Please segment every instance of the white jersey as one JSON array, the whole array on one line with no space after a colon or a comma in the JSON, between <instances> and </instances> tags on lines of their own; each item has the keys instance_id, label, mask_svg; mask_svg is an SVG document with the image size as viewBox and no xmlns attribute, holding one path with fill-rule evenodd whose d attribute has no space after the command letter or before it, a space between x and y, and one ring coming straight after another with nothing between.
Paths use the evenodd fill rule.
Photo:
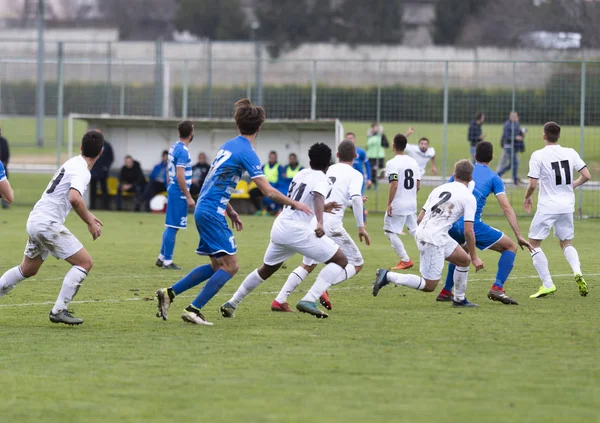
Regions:
<instances>
[{"instance_id":1,"label":"white jersey","mask_svg":"<svg viewBox=\"0 0 600 423\"><path fill-rule=\"evenodd\" d=\"M57 222L63 225L71 207L69 197L70 189L76 189L83 197L91 178L87 163L81 155L66 161L56 173L48 185L41 198L35 205L29 216L28 221L34 221Z\"/></svg>"},{"instance_id":2,"label":"white jersey","mask_svg":"<svg viewBox=\"0 0 600 423\"><path fill-rule=\"evenodd\" d=\"M310 169L304 169L297 174L292 181L288 193L288 197L294 200L309 205L314 212L313 197L315 193L320 194L327 198L331 190L331 186L327 177L324 172ZM309 224L313 216L295 209L289 206L285 206L276 220L288 220L301 221Z\"/></svg>"},{"instance_id":3,"label":"white jersey","mask_svg":"<svg viewBox=\"0 0 600 423\"><path fill-rule=\"evenodd\" d=\"M332 211L334 213L328 213L324 215L325 220L334 220L340 222L343 220L344 214L347 206L354 196L358 196L362 198L362 191L364 176L350 165L339 163L329 167L326 175L331 185L331 191L328 197L326 198L327 202L335 202L341 205L341 209Z\"/></svg>"},{"instance_id":4,"label":"white jersey","mask_svg":"<svg viewBox=\"0 0 600 423\"><path fill-rule=\"evenodd\" d=\"M422 242L440 246L444 245L448 239L448 231L455 222L462 216L464 216L464 221L474 222L477 205L476 200L471 191L463 184L459 182L449 182L434 189L429 196L423 208L425 214L416 231L416 237L417 243Z\"/></svg>"},{"instance_id":5,"label":"white jersey","mask_svg":"<svg viewBox=\"0 0 600 423\"><path fill-rule=\"evenodd\" d=\"M421 172L421 176L425 174L426 167L428 162L435 156L435 151L433 147L430 147L424 152L420 149L418 145L410 144L406 145L405 152L408 156L413 158L418 164Z\"/></svg>"},{"instance_id":6,"label":"white jersey","mask_svg":"<svg viewBox=\"0 0 600 423\"><path fill-rule=\"evenodd\" d=\"M574 213L575 199L573 185L573 176L574 170L581 171L586 165L579 155L574 149L564 147L558 145L549 145L540 150L535 151L531 156L529 164L529 170L528 177L539 180L539 191L537 211L544 214L553 214Z\"/></svg>"},{"instance_id":7,"label":"white jersey","mask_svg":"<svg viewBox=\"0 0 600 423\"><path fill-rule=\"evenodd\" d=\"M417 213L417 181L421 179L419 164L412 158L405 155L397 155L386 163L386 174L390 182L397 181L398 185L394 199L392 201L392 216L403 216Z\"/></svg>"}]
</instances>

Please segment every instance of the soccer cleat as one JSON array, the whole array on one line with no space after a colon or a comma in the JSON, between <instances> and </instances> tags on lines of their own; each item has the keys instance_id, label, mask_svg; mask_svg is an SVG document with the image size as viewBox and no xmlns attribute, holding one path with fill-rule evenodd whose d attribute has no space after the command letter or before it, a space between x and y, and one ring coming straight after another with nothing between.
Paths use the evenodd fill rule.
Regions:
<instances>
[{"instance_id":1,"label":"soccer cleat","mask_svg":"<svg viewBox=\"0 0 600 423\"><path fill-rule=\"evenodd\" d=\"M372 294L373 296L377 296L379 291L381 288L389 283L387 279L387 275L388 271L384 269L381 268L377 270L376 274L376 278L373 284Z\"/></svg>"},{"instance_id":2,"label":"soccer cleat","mask_svg":"<svg viewBox=\"0 0 600 423\"><path fill-rule=\"evenodd\" d=\"M442 289L436 298L436 301L441 302L448 302L453 301L453 297L454 299L452 292Z\"/></svg>"},{"instance_id":3,"label":"soccer cleat","mask_svg":"<svg viewBox=\"0 0 600 423\"><path fill-rule=\"evenodd\" d=\"M168 318L168 311L173 301L175 296L170 292L170 288L163 288L156 291L156 296L158 303L158 311L155 317L161 318L166 321Z\"/></svg>"},{"instance_id":4,"label":"soccer cleat","mask_svg":"<svg viewBox=\"0 0 600 423\"><path fill-rule=\"evenodd\" d=\"M178 266L173 262L169 263L171 264L165 265L163 264L162 268L168 270L182 270L182 268Z\"/></svg>"},{"instance_id":5,"label":"soccer cleat","mask_svg":"<svg viewBox=\"0 0 600 423\"><path fill-rule=\"evenodd\" d=\"M414 265L414 264L411 259L408 261L401 261L394 267L390 270L403 270L412 268Z\"/></svg>"},{"instance_id":6,"label":"soccer cleat","mask_svg":"<svg viewBox=\"0 0 600 423\"><path fill-rule=\"evenodd\" d=\"M85 320L78 318L71 315L71 311L65 310L61 310L56 313L50 312L49 316L49 320L53 323L63 323L71 326L76 325L81 325Z\"/></svg>"},{"instance_id":7,"label":"soccer cleat","mask_svg":"<svg viewBox=\"0 0 600 423\"><path fill-rule=\"evenodd\" d=\"M576 283L577 283L579 292L581 296L587 296L589 292L589 290L586 282L581 274L576 274L574 275L575 279Z\"/></svg>"},{"instance_id":8,"label":"soccer cleat","mask_svg":"<svg viewBox=\"0 0 600 423\"><path fill-rule=\"evenodd\" d=\"M328 310L332 310L332 305L330 301L328 296L328 292L326 291L319 299L321 305Z\"/></svg>"},{"instance_id":9,"label":"soccer cleat","mask_svg":"<svg viewBox=\"0 0 600 423\"><path fill-rule=\"evenodd\" d=\"M221 315L226 318L234 318L235 316L235 309L236 309L231 303L227 302L226 301L220 308Z\"/></svg>"},{"instance_id":10,"label":"soccer cleat","mask_svg":"<svg viewBox=\"0 0 600 423\"><path fill-rule=\"evenodd\" d=\"M548 288L547 288L542 285L539 289L535 294L530 295L530 298L539 298L544 297L550 295L554 295L554 294L557 290L557 288L553 285L552 287Z\"/></svg>"},{"instance_id":11,"label":"soccer cleat","mask_svg":"<svg viewBox=\"0 0 600 423\"><path fill-rule=\"evenodd\" d=\"M159 258L158 258L155 264L158 267L162 268L164 264L163 260L162 260Z\"/></svg>"},{"instance_id":12,"label":"soccer cleat","mask_svg":"<svg viewBox=\"0 0 600 423\"><path fill-rule=\"evenodd\" d=\"M296 308L301 312L310 314L318 318L327 318L328 314L318 309L316 302L301 301L297 304Z\"/></svg>"},{"instance_id":13,"label":"soccer cleat","mask_svg":"<svg viewBox=\"0 0 600 423\"><path fill-rule=\"evenodd\" d=\"M513 299L506 294L504 290L498 289L491 289L488 293L487 298L493 301L498 301L504 304L509 305L518 305L518 303Z\"/></svg>"},{"instance_id":14,"label":"soccer cleat","mask_svg":"<svg viewBox=\"0 0 600 423\"><path fill-rule=\"evenodd\" d=\"M294 310L289 306L288 302L280 303L275 300L273 300L271 304L271 311L278 312L294 312Z\"/></svg>"},{"instance_id":15,"label":"soccer cleat","mask_svg":"<svg viewBox=\"0 0 600 423\"><path fill-rule=\"evenodd\" d=\"M453 299L452 302L452 307L479 307L479 305L474 303L469 302L465 297L462 301L457 301Z\"/></svg>"},{"instance_id":16,"label":"soccer cleat","mask_svg":"<svg viewBox=\"0 0 600 423\"><path fill-rule=\"evenodd\" d=\"M214 324L207 321L200 311L200 310L191 305L190 304L183 312L181 317L183 321L194 324L211 326Z\"/></svg>"}]
</instances>

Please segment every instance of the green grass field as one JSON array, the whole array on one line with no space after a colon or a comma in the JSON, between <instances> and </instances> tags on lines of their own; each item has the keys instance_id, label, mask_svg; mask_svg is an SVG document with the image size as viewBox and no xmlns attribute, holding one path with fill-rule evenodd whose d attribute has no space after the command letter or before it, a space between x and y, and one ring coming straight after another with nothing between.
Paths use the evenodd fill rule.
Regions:
<instances>
[{"instance_id":1,"label":"green grass field","mask_svg":"<svg viewBox=\"0 0 600 423\"><path fill-rule=\"evenodd\" d=\"M376 299L369 292L376 267L395 265L397 258L381 232L382 215L370 214L368 225L374 244L362 248L366 262L363 272L329 292L335 307L327 320L318 320L302 314L273 314L268 307L290 271L301 262L295 256L284 269L264 284L239 307L235 320L222 319L217 309L261 261L273 218L245 217L246 230L236 235L239 250L240 272L207 307L205 314L214 327L198 327L183 323L177 314L197 292L188 292L176 300L167 323L155 318L155 301L146 301L157 288L170 285L185 273L165 271L153 267L163 230L163 215L98 212L105 225L102 238L93 243L85 226L73 213L66 224L84 243L96 262L72 306L87 321L80 327L53 326L47 316L69 265L50 258L39 274L0 300L0 331L1 335L0 374L2 397L0 409L1 422L169 422L184 421L303 422L310 421L353 422L597 422L600 405L600 384L598 320L600 263L593 258L598 223L590 219L576 222L576 242L591 291L588 297L580 297L560 248L553 239L544 244L558 290L555 296L534 301L527 298L540 284L528 253L520 251L507 290L521 305L507 306L489 302L485 297L496 271L497 253L482 252L487 271L471 274L468 298L482 306L476 310L457 310L435 300L435 295L387 286ZM0 273L19 263L26 240L24 225L30 208L18 205L0 212L2 248ZM175 260L187 270L208 261L194 254L198 239L193 227L179 233ZM16 198L39 195L48 177L15 175ZM412 258L419 261L413 240L402 237ZM492 218L489 223L508 232L504 219ZM296 292L290 300L295 303L303 295ZM299 288L307 290L314 275ZM524 233L530 220L521 219ZM345 226L353 228L350 214Z\"/></svg>"}]
</instances>

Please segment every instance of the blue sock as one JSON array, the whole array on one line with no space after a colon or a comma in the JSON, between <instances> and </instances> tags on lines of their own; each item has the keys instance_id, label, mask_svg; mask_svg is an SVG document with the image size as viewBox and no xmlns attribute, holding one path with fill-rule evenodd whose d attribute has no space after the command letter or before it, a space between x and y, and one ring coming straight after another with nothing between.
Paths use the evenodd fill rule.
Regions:
<instances>
[{"instance_id":1,"label":"blue sock","mask_svg":"<svg viewBox=\"0 0 600 423\"><path fill-rule=\"evenodd\" d=\"M449 263L448 267L448 271L445 284L443 289L452 292L452 290L454 286L453 274L456 267L453 263Z\"/></svg>"},{"instance_id":2,"label":"blue sock","mask_svg":"<svg viewBox=\"0 0 600 423\"><path fill-rule=\"evenodd\" d=\"M508 278L513 268L516 255L513 251L504 251L501 255L498 262L498 268L494 285L496 287L503 289L504 284Z\"/></svg>"},{"instance_id":3,"label":"blue sock","mask_svg":"<svg viewBox=\"0 0 600 423\"><path fill-rule=\"evenodd\" d=\"M164 260L168 261L172 260L175 246L175 241L178 230L174 228L170 227L166 227L163 235L163 239L162 243L161 252L164 257Z\"/></svg>"},{"instance_id":4,"label":"blue sock","mask_svg":"<svg viewBox=\"0 0 600 423\"><path fill-rule=\"evenodd\" d=\"M196 298L191 304L196 308L200 309L210 301L219 291L233 276L227 272L219 268L210 278L202 290Z\"/></svg>"},{"instance_id":5,"label":"blue sock","mask_svg":"<svg viewBox=\"0 0 600 423\"><path fill-rule=\"evenodd\" d=\"M206 264L193 269L190 273L173 285L171 288L174 294L178 295L201 283L212 276L215 272L212 268L210 264Z\"/></svg>"}]
</instances>

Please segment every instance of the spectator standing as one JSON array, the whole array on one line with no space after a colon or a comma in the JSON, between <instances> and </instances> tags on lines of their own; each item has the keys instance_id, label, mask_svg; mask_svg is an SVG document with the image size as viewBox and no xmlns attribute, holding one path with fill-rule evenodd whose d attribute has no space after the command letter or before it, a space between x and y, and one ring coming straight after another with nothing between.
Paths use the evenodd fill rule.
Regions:
<instances>
[{"instance_id":1,"label":"spectator standing","mask_svg":"<svg viewBox=\"0 0 600 423\"><path fill-rule=\"evenodd\" d=\"M262 166L264 174L271 186L279 190L280 176L283 168L278 162L278 157L276 151L270 151L268 162ZM263 215L269 213L275 215L279 210L280 206L276 203L265 197L263 197L261 207L257 213Z\"/></svg>"},{"instance_id":2,"label":"spectator standing","mask_svg":"<svg viewBox=\"0 0 600 423\"><path fill-rule=\"evenodd\" d=\"M288 159L288 163L286 166L282 167L282 171L280 177L279 190L286 196L292 180L297 174L297 173L304 169L299 163L296 153L290 153Z\"/></svg>"},{"instance_id":3,"label":"spectator standing","mask_svg":"<svg viewBox=\"0 0 600 423\"><path fill-rule=\"evenodd\" d=\"M190 188L190 192L193 197L197 198L200 192L210 168L210 165L207 161L207 157L205 153L201 152L198 157L198 161L192 168L192 183Z\"/></svg>"},{"instance_id":4,"label":"spectator standing","mask_svg":"<svg viewBox=\"0 0 600 423\"><path fill-rule=\"evenodd\" d=\"M5 178L8 179L8 167L10 156L10 151L9 147L8 140L3 136L0 127L0 163L2 163L4 170ZM1 199L2 208L8 208L10 203L2 199Z\"/></svg>"},{"instance_id":5,"label":"spectator standing","mask_svg":"<svg viewBox=\"0 0 600 423\"><path fill-rule=\"evenodd\" d=\"M149 182L145 187L144 192L144 197L147 210L150 211L150 200L156 195L162 192L166 191L168 185L167 176L168 150L163 150L162 155L161 162L155 165L150 175Z\"/></svg>"},{"instance_id":6,"label":"spectator standing","mask_svg":"<svg viewBox=\"0 0 600 423\"><path fill-rule=\"evenodd\" d=\"M371 171L370 180L376 184L378 172L384 168L385 162L385 149L389 147L389 142L383 131L383 126L376 122L373 122L370 129L367 132L367 156L370 163Z\"/></svg>"},{"instance_id":7,"label":"spectator standing","mask_svg":"<svg viewBox=\"0 0 600 423\"><path fill-rule=\"evenodd\" d=\"M501 178L504 173L512 168L512 177L515 185L520 185L520 181L518 177L518 171L519 161L517 152L524 150L523 138L523 133L520 126L518 113L516 111L512 111L509 116L509 119L504 123L501 141L501 145L503 149L503 154L496 171Z\"/></svg>"},{"instance_id":8,"label":"spectator standing","mask_svg":"<svg viewBox=\"0 0 600 423\"><path fill-rule=\"evenodd\" d=\"M486 117L483 112L479 112L475 117L475 119L471 121L469 126L467 138L470 143L470 152L471 158L473 163L475 163L475 151L477 143L485 139L485 135L482 131L482 125L484 122Z\"/></svg>"},{"instance_id":9,"label":"spectator standing","mask_svg":"<svg viewBox=\"0 0 600 423\"><path fill-rule=\"evenodd\" d=\"M419 165L420 171L422 177L426 172L426 167L429 161L431 161L431 168L433 175L437 175L437 170L435 162L435 150L432 146L431 148L429 138L423 137L419 140L418 145L410 144L407 145L405 151L406 154L416 160ZM410 129L408 133L412 133Z\"/></svg>"},{"instance_id":10,"label":"spectator standing","mask_svg":"<svg viewBox=\"0 0 600 423\"><path fill-rule=\"evenodd\" d=\"M146 180L139 162L134 160L129 154L125 158L125 164L121 169L117 194L117 210L122 210L122 196L123 192L135 193L135 211L140 211Z\"/></svg>"},{"instance_id":11,"label":"spectator standing","mask_svg":"<svg viewBox=\"0 0 600 423\"><path fill-rule=\"evenodd\" d=\"M103 151L100 157L99 157L91 170L90 189L90 209L96 209L97 190L99 185L102 192L103 203L103 207L105 210L109 209L109 195L107 185L107 181L110 169L114 160L113 150L111 145L105 138L103 146Z\"/></svg>"}]
</instances>

